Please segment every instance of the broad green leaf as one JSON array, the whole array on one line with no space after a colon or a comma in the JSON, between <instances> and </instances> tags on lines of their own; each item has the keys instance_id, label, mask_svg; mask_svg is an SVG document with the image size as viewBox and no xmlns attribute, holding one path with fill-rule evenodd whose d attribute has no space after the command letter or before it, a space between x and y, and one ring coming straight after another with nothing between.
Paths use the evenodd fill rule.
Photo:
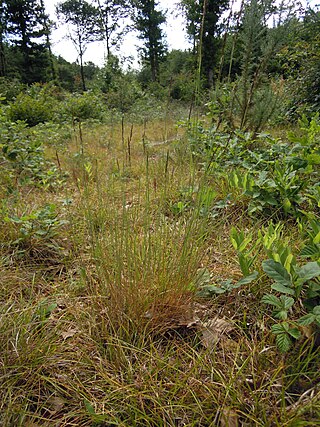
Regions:
<instances>
[{"instance_id":1,"label":"broad green leaf","mask_svg":"<svg viewBox=\"0 0 320 427\"><path fill-rule=\"evenodd\" d=\"M282 307L287 310L292 307L295 301L293 298L282 295L280 298L281 304L282 302Z\"/></svg>"},{"instance_id":2,"label":"broad green leaf","mask_svg":"<svg viewBox=\"0 0 320 427\"><path fill-rule=\"evenodd\" d=\"M52 303L48 305L42 304L41 304L38 310L38 313L41 318L44 319L50 316L53 311L57 308L57 304L56 303Z\"/></svg>"},{"instance_id":3,"label":"broad green leaf","mask_svg":"<svg viewBox=\"0 0 320 427\"><path fill-rule=\"evenodd\" d=\"M314 245L306 245L302 250L300 255L303 257L312 257L320 254L320 248Z\"/></svg>"},{"instance_id":4,"label":"broad green leaf","mask_svg":"<svg viewBox=\"0 0 320 427\"><path fill-rule=\"evenodd\" d=\"M276 283L271 286L272 289L277 291L278 292L285 294L294 295L295 293L293 289L283 285L279 283Z\"/></svg>"},{"instance_id":5,"label":"broad green leaf","mask_svg":"<svg viewBox=\"0 0 320 427\"><path fill-rule=\"evenodd\" d=\"M278 204L277 200L273 197L271 195L267 195L266 197L265 195L264 201L265 201L269 204L275 206L279 205Z\"/></svg>"},{"instance_id":6,"label":"broad green leaf","mask_svg":"<svg viewBox=\"0 0 320 427\"><path fill-rule=\"evenodd\" d=\"M283 322L279 324L275 324L271 326L271 330L275 335L277 334L286 333L289 328L289 326L287 322Z\"/></svg>"},{"instance_id":7,"label":"broad green leaf","mask_svg":"<svg viewBox=\"0 0 320 427\"><path fill-rule=\"evenodd\" d=\"M233 227L232 226L230 238L232 244L234 248L234 249L238 250L238 245L239 247L237 239L238 235L237 230Z\"/></svg>"},{"instance_id":8,"label":"broad green leaf","mask_svg":"<svg viewBox=\"0 0 320 427\"><path fill-rule=\"evenodd\" d=\"M263 269L268 276L276 281L276 282L285 286L291 286L291 280L290 276L285 268L280 263L275 261L271 259L268 260L263 262L262 265Z\"/></svg>"},{"instance_id":9,"label":"broad green leaf","mask_svg":"<svg viewBox=\"0 0 320 427\"><path fill-rule=\"evenodd\" d=\"M270 294L266 294L268 295L264 295L261 300L262 303L272 305L276 307L281 308L281 302L279 298L274 295Z\"/></svg>"},{"instance_id":10,"label":"broad green leaf","mask_svg":"<svg viewBox=\"0 0 320 427\"><path fill-rule=\"evenodd\" d=\"M290 349L292 342L288 333L284 332L282 332L276 336L276 342L277 346L282 353L284 353L288 351Z\"/></svg>"},{"instance_id":11,"label":"broad green leaf","mask_svg":"<svg viewBox=\"0 0 320 427\"><path fill-rule=\"evenodd\" d=\"M319 244L320 242L320 230L315 237L313 239L313 243L315 244Z\"/></svg>"},{"instance_id":12,"label":"broad green leaf","mask_svg":"<svg viewBox=\"0 0 320 427\"><path fill-rule=\"evenodd\" d=\"M310 313L306 315L297 320L297 323L302 326L306 326L314 322L315 320L315 315L311 313Z\"/></svg>"},{"instance_id":13,"label":"broad green leaf","mask_svg":"<svg viewBox=\"0 0 320 427\"><path fill-rule=\"evenodd\" d=\"M288 316L288 314L287 310L284 309L279 311L278 310L275 314L274 312L274 317L281 320L287 320Z\"/></svg>"},{"instance_id":14,"label":"broad green leaf","mask_svg":"<svg viewBox=\"0 0 320 427\"><path fill-rule=\"evenodd\" d=\"M272 255L275 262L279 262L279 264L281 260L280 259L280 255L278 253L274 252L273 251Z\"/></svg>"},{"instance_id":15,"label":"broad green leaf","mask_svg":"<svg viewBox=\"0 0 320 427\"><path fill-rule=\"evenodd\" d=\"M239 253L238 255L239 263L241 270L244 276L248 276L250 273L251 260L246 256L242 253Z\"/></svg>"},{"instance_id":16,"label":"broad green leaf","mask_svg":"<svg viewBox=\"0 0 320 427\"><path fill-rule=\"evenodd\" d=\"M314 307L313 312L314 315L319 316L320 314L320 305L318 305Z\"/></svg>"},{"instance_id":17,"label":"broad green leaf","mask_svg":"<svg viewBox=\"0 0 320 427\"><path fill-rule=\"evenodd\" d=\"M315 298L319 296L320 296L320 285L319 283L311 282L308 288L307 293L307 298Z\"/></svg>"},{"instance_id":18,"label":"broad green leaf","mask_svg":"<svg viewBox=\"0 0 320 427\"><path fill-rule=\"evenodd\" d=\"M293 254L290 253L287 257L285 262L284 265L284 266L288 273L290 272L291 266L292 261L294 257L293 258Z\"/></svg>"},{"instance_id":19,"label":"broad green leaf","mask_svg":"<svg viewBox=\"0 0 320 427\"><path fill-rule=\"evenodd\" d=\"M250 242L251 242L252 238L253 237L249 236L245 238L241 243L238 249L240 252L244 251L244 250Z\"/></svg>"},{"instance_id":20,"label":"broad green leaf","mask_svg":"<svg viewBox=\"0 0 320 427\"><path fill-rule=\"evenodd\" d=\"M214 293L217 294L222 294L226 292L228 290L214 285L206 285L208 286L204 286L200 292L200 295L209 293L210 294Z\"/></svg>"},{"instance_id":21,"label":"broad green leaf","mask_svg":"<svg viewBox=\"0 0 320 427\"><path fill-rule=\"evenodd\" d=\"M236 187L238 188L239 184L239 178L237 174L235 172L232 176L232 179L235 186Z\"/></svg>"},{"instance_id":22,"label":"broad green leaf","mask_svg":"<svg viewBox=\"0 0 320 427\"><path fill-rule=\"evenodd\" d=\"M89 401L85 399L84 402L86 409L88 413L89 414L93 416L97 414L96 413L93 406L92 405Z\"/></svg>"},{"instance_id":23,"label":"broad green leaf","mask_svg":"<svg viewBox=\"0 0 320 427\"><path fill-rule=\"evenodd\" d=\"M246 276L241 279L236 283L232 286L235 288L237 288L241 286L249 284L255 280L256 280L258 276L258 272L256 271L255 271L251 274Z\"/></svg>"},{"instance_id":24,"label":"broad green leaf","mask_svg":"<svg viewBox=\"0 0 320 427\"><path fill-rule=\"evenodd\" d=\"M299 330L300 329L294 328L290 328L288 332L293 338L298 339L300 338L301 334Z\"/></svg>"},{"instance_id":25,"label":"broad green leaf","mask_svg":"<svg viewBox=\"0 0 320 427\"><path fill-rule=\"evenodd\" d=\"M285 212L289 212L289 211L291 207L291 203L289 199L287 198L285 198L283 202L283 208Z\"/></svg>"},{"instance_id":26,"label":"broad green leaf","mask_svg":"<svg viewBox=\"0 0 320 427\"><path fill-rule=\"evenodd\" d=\"M320 266L318 262L310 262L301 267L297 272L297 273L301 281L305 282L312 279L317 277L320 276Z\"/></svg>"},{"instance_id":27,"label":"broad green leaf","mask_svg":"<svg viewBox=\"0 0 320 427\"><path fill-rule=\"evenodd\" d=\"M251 241L252 240L252 236L245 237L243 231L238 232L236 228L234 227L232 227L230 238L233 246L234 246L234 248L240 252L242 252Z\"/></svg>"}]
</instances>

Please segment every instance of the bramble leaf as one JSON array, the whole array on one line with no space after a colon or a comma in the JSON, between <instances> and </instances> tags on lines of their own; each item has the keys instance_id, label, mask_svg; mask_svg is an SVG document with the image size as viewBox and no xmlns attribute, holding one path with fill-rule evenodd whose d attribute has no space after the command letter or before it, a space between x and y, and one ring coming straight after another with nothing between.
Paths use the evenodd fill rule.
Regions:
<instances>
[{"instance_id":1,"label":"bramble leaf","mask_svg":"<svg viewBox=\"0 0 320 427\"><path fill-rule=\"evenodd\" d=\"M279 298L274 295L270 294L269 294L262 296L261 302L265 304L269 304L279 308L281 308L281 302Z\"/></svg>"},{"instance_id":2,"label":"bramble leaf","mask_svg":"<svg viewBox=\"0 0 320 427\"><path fill-rule=\"evenodd\" d=\"M282 307L287 310L292 307L295 301L293 298L282 295L280 298L281 304L282 302Z\"/></svg>"},{"instance_id":3,"label":"bramble leaf","mask_svg":"<svg viewBox=\"0 0 320 427\"><path fill-rule=\"evenodd\" d=\"M292 342L288 334L289 333L283 332L276 336L276 340L277 346L282 353L284 353L288 351L290 349Z\"/></svg>"},{"instance_id":4,"label":"bramble leaf","mask_svg":"<svg viewBox=\"0 0 320 427\"><path fill-rule=\"evenodd\" d=\"M301 334L299 330L300 329L294 328L290 328L288 331L288 332L293 338L298 339L300 338Z\"/></svg>"},{"instance_id":5,"label":"bramble leaf","mask_svg":"<svg viewBox=\"0 0 320 427\"><path fill-rule=\"evenodd\" d=\"M307 326L314 322L315 320L315 316L311 313L308 314L304 316L299 319L298 319L297 323L302 326Z\"/></svg>"}]
</instances>

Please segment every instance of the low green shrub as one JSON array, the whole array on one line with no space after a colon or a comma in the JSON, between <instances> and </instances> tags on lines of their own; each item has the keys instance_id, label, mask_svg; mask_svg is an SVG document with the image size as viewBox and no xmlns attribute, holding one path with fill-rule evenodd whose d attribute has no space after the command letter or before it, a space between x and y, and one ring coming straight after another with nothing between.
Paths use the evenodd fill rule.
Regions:
<instances>
[{"instance_id":1,"label":"low green shrub","mask_svg":"<svg viewBox=\"0 0 320 427\"><path fill-rule=\"evenodd\" d=\"M13 247L17 247L19 255L26 254L26 255L35 250L40 251L44 250L57 251L61 249L56 240L61 227L67 224L67 221L59 219L56 210L56 205L52 204L48 204L40 209L32 212L28 214L24 214L20 216L14 215L8 215L4 217L4 222L11 226L15 229L16 239L10 243Z\"/></svg>"},{"instance_id":2,"label":"low green shrub","mask_svg":"<svg viewBox=\"0 0 320 427\"><path fill-rule=\"evenodd\" d=\"M104 113L105 108L101 98L95 94L91 92L87 92L82 94L73 94L68 96L65 101L60 112L64 119L71 119L74 121L82 121L91 119L102 120Z\"/></svg>"},{"instance_id":3,"label":"low green shrub","mask_svg":"<svg viewBox=\"0 0 320 427\"><path fill-rule=\"evenodd\" d=\"M56 102L54 98L48 94L46 89L37 85L37 88L31 87L27 93L19 93L13 102L9 105L8 114L9 119L14 122L23 121L27 123L30 127L49 121L53 119L56 106Z\"/></svg>"},{"instance_id":4,"label":"low green shrub","mask_svg":"<svg viewBox=\"0 0 320 427\"><path fill-rule=\"evenodd\" d=\"M2 140L0 144L0 160L3 159L3 168L5 168L7 177L12 181L12 185L31 185L47 189L51 189L59 187L64 181L66 176L57 167L54 163L45 158L42 133L35 127L31 129L23 122L14 123L9 121L2 115L0 122L0 129L2 136Z\"/></svg>"},{"instance_id":5,"label":"low green shrub","mask_svg":"<svg viewBox=\"0 0 320 427\"><path fill-rule=\"evenodd\" d=\"M12 102L18 95L21 92L25 89L25 87L19 80L15 79L11 79L11 80L1 76L0 81L0 97L1 97L5 98L3 102Z\"/></svg>"},{"instance_id":6,"label":"low green shrub","mask_svg":"<svg viewBox=\"0 0 320 427\"><path fill-rule=\"evenodd\" d=\"M52 112L48 105L41 100L37 100L26 94L20 93L17 97L15 101L10 106L8 113L11 120L15 122L20 121L24 121L30 126L34 126L40 123L43 123L50 120Z\"/></svg>"}]
</instances>

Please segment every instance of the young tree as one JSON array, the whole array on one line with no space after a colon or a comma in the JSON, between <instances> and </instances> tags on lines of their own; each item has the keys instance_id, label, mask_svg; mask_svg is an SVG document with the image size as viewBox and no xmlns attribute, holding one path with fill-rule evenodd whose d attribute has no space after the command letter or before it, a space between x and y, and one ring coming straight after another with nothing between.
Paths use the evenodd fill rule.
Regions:
<instances>
[{"instance_id":1,"label":"young tree","mask_svg":"<svg viewBox=\"0 0 320 427\"><path fill-rule=\"evenodd\" d=\"M180 0L179 6L185 18L186 22L186 26L187 34L192 43L193 48L192 50L194 55L196 55L197 46L199 41L200 36L201 18L201 12L203 9L203 3L201 8L199 1L189 0Z\"/></svg>"},{"instance_id":2,"label":"young tree","mask_svg":"<svg viewBox=\"0 0 320 427\"><path fill-rule=\"evenodd\" d=\"M67 0L58 4L56 8L57 17L63 20L67 24L69 24L69 38L73 43L79 55L80 63L80 69L82 85L83 90L86 91L83 57L89 43L97 40L101 40L101 28L99 18L99 12L97 8L89 3L85 0Z\"/></svg>"},{"instance_id":3,"label":"young tree","mask_svg":"<svg viewBox=\"0 0 320 427\"><path fill-rule=\"evenodd\" d=\"M144 41L144 46L142 49L142 57L150 66L152 81L159 81L159 66L162 58L166 50L163 33L161 27L162 24L166 22L165 14L161 11L157 10L158 2L154 0L131 0L134 7L134 12L133 19L135 28L139 33L138 37Z\"/></svg>"},{"instance_id":4,"label":"young tree","mask_svg":"<svg viewBox=\"0 0 320 427\"><path fill-rule=\"evenodd\" d=\"M207 84L207 86L212 87L214 79L214 70L218 61L218 55L220 47L220 31L219 20L223 12L227 9L230 0L200 0L196 1L192 0L180 0L180 7L185 15L187 32L192 41L194 54L198 56L201 51L201 57L202 73L205 77Z\"/></svg>"},{"instance_id":5,"label":"young tree","mask_svg":"<svg viewBox=\"0 0 320 427\"><path fill-rule=\"evenodd\" d=\"M51 77L52 81L56 79L57 75L54 64L54 58L51 47L51 39L50 41L51 28L53 24L54 23L50 21L49 16L44 13L42 16L45 36L46 42L46 47L50 65ZM45 10L44 0L40 0L40 5L44 12Z\"/></svg>"},{"instance_id":6,"label":"young tree","mask_svg":"<svg viewBox=\"0 0 320 427\"><path fill-rule=\"evenodd\" d=\"M314 9L309 7L305 12L303 18L292 20L288 35L282 48L278 54L276 59L280 67L280 71L286 81L288 89L291 95L289 104L291 117L296 117L302 111L306 111L306 105L309 112L320 112L320 10L315 7Z\"/></svg>"},{"instance_id":7,"label":"young tree","mask_svg":"<svg viewBox=\"0 0 320 427\"><path fill-rule=\"evenodd\" d=\"M30 83L46 79L46 72L48 64L48 58L46 52L46 46L45 37L46 31L43 24L44 20L47 19L43 6L38 0L6 0L6 29L8 40L13 42L22 58L22 62L20 65L20 70L23 82Z\"/></svg>"},{"instance_id":8,"label":"young tree","mask_svg":"<svg viewBox=\"0 0 320 427\"><path fill-rule=\"evenodd\" d=\"M284 0L280 2L276 0L242 0L240 11L236 13L235 26L232 30L230 56L228 66L228 86L223 81L220 87L216 86L215 96L217 105L222 106L223 120L228 121L229 126L240 128L246 131L251 130L256 135L272 116L279 104L282 84L277 85L276 75L272 80L271 76L272 68L276 67L279 53L289 37L292 19L296 20L297 4L295 0ZM233 76L232 86L229 85L231 76ZM236 63L236 73L232 70ZM235 116L238 120L236 124L234 120ZM278 75L282 70L278 69Z\"/></svg>"},{"instance_id":9,"label":"young tree","mask_svg":"<svg viewBox=\"0 0 320 427\"><path fill-rule=\"evenodd\" d=\"M5 1L1 0L0 3L0 77L1 77L5 76L6 70L5 51L4 44L6 28L6 14Z\"/></svg>"},{"instance_id":10,"label":"young tree","mask_svg":"<svg viewBox=\"0 0 320 427\"><path fill-rule=\"evenodd\" d=\"M122 30L120 24L121 19L127 18L129 14L130 8L130 2L127 0L94 0L97 4L100 16L103 37L106 41L107 55L109 59L112 56L111 49L112 46L116 48L118 47L121 41L123 36L128 28L128 26Z\"/></svg>"}]
</instances>

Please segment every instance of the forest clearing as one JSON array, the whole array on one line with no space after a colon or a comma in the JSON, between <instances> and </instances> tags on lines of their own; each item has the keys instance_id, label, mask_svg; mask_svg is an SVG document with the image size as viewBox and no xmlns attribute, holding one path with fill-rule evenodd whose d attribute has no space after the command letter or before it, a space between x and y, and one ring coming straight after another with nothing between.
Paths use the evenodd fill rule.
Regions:
<instances>
[{"instance_id":1,"label":"forest clearing","mask_svg":"<svg viewBox=\"0 0 320 427\"><path fill-rule=\"evenodd\" d=\"M103 68L81 62L72 64L52 54L46 41L23 52L23 44L12 39L15 1L3 2L2 17L6 18L5 32L1 34L0 75L0 425L6 427L120 426L209 427L262 426L279 427L320 426L320 220L319 13L316 7L297 10L295 2L279 6L276 1L246 0L235 14L228 1L179 2L194 40L194 50L161 52L151 58L151 39L147 40L141 70L123 69L117 57L110 52ZM110 12L132 14L136 31L156 16L155 30L163 23L161 15L148 14L149 1L121 2L90 2L92 17L97 21ZM57 11L67 17L74 0L60 3ZM41 48L47 57L31 55L31 49ZM269 17L279 18L277 26L267 26ZM211 22L215 23L211 41L208 37ZM205 50L214 42L215 54Z\"/></svg>"}]
</instances>

